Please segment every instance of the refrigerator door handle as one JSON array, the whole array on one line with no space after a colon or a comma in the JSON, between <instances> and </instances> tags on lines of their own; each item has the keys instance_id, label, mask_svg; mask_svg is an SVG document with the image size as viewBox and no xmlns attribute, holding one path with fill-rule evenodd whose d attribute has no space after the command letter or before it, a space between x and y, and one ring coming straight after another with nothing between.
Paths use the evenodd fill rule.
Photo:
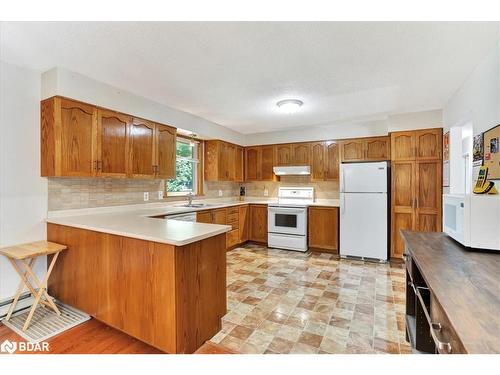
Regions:
<instances>
[{"instance_id":1,"label":"refrigerator door handle","mask_svg":"<svg viewBox=\"0 0 500 375\"><path fill-rule=\"evenodd\" d=\"M345 193L345 172L344 168L342 168L342 172L341 176L342 180L341 191Z\"/></svg>"},{"instance_id":2,"label":"refrigerator door handle","mask_svg":"<svg viewBox=\"0 0 500 375\"><path fill-rule=\"evenodd\" d=\"M345 212L345 193L342 193L341 211L341 215L343 216Z\"/></svg>"}]
</instances>

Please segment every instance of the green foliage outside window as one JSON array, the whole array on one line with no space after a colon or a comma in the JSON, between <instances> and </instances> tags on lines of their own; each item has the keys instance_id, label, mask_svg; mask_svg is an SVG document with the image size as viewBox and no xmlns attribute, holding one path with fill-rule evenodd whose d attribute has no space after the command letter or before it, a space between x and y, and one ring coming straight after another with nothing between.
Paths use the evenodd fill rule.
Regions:
<instances>
[{"instance_id":1,"label":"green foliage outside window","mask_svg":"<svg viewBox=\"0 0 500 375\"><path fill-rule=\"evenodd\" d=\"M195 184L196 164L194 156L195 148L188 143L180 141L177 141L176 152L177 157L176 164L176 178L167 181L167 192L195 192Z\"/></svg>"}]
</instances>

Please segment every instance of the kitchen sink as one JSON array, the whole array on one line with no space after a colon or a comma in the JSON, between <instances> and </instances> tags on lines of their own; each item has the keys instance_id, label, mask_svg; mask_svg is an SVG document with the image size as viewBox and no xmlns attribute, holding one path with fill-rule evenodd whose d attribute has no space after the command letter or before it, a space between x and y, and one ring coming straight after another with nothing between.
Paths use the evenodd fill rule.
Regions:
<instances>
[{"instance_id":1,"label":"kitchen sink","mask_svg":"<svg viewBox=\"0 0 500 375\"><path fill-rule=\"evenodd\" d=\"M197 203L199 204L192 203L194 204L186 204L180 205L177 207L182 207L195 208L210 207L215 205L211 204Z\"/></svg>"}]
</instances>

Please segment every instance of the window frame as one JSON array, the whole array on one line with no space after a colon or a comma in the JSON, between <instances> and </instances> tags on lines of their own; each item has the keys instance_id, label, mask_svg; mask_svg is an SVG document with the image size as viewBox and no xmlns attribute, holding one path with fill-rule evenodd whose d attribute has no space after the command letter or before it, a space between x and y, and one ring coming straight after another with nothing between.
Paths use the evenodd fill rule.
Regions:
<instances>
[{"instance_id":1,"label":"window frame","mask_svg":"<svg viewBox=\"0 0 500 375\"><path fill-rule=\"evenodd\" d=\"M171 192L168 191L168 180L165 181L165 192L167 196L174 197L179 197L186 196L191 193L197 196L203 195L203 172L203 149L204 145L203 141L195 140L188 137L177 136L176 143L176 151L177 149L177 142L188 144L194 141L193 153L193 157L183 157L177 156L177 150L176 153L176 164L178 160L185 160L194 163L193 182L193 191Z\"/></svg>"}]
</instances>

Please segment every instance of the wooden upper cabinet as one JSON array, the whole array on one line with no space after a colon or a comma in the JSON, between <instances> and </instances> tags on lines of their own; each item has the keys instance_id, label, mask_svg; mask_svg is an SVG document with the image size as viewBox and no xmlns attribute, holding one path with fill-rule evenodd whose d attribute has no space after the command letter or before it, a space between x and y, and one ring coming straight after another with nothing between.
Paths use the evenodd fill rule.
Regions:
<instances>
[{"instance_id":1,"label":"wooden upper cabinet","mask_svg":"<svg viewBox=\"0 0 500 375\"><path fill-rule=\"evenodd\" d=\"M278 166L287 166L291 165L292 159L292 145L290 144L280 144L276 145L276 160L275 165Z\"/></svg>"},{"instance_id":2,"label":"wooden upper cabinet","mask_svg":"<svg viewBox=\"0 0 500 375\"><path fill-rule=\"evenodd\" d=\"M255 181L259 180L260 156L260 147L245 147L245 181Z\"/></svg>"},{"instance_id":3,"label":"wooden upper cabinet","mask_svg":"<svg viewBox=\"0 0 500 375\"><path fill-rule=\"evenodd\" d=\"M363 140L359 139L353 139L351 140L346 140L341 142L341 158L342 162L346 162L363 161L364 159L364 144Z\"/></svg>"},{"instance_id":4,"label":"wooden upper cabinet","mask_svg":"<svg viewBox=\"0 0 500 375\"><path fill-rule=\"evenodd\" d=\"M156 151L155 177L157 178L164 179L175 178L176 174L176 129L165 125L156 124L156 143L155 147Z\"/></svg>"},{"instance_id":5,"label":"wooden upper cabinet","mask_svg":"<svg viewBox=\"0 0 500 375\"><path fill-rule=\"evenodd\" d=\"M60 144L61 172L60 176L93 176L98 166L94 165L96 147L93 135L95 133L96 121L96 108L86 104L66 99L60 99L60 129L61 139Z\"/></svg>"},{"instance_id":6,"label":"wooden upper cabinet","mask_svg":"<svg viewBox=\"0 0 500 375\"><path fill-rule=\"evenodd\" d=\"M311 144L309 143L301 143L297 144L292 144L292 156L291 165L298 166L307 166L311 164L310 161Z\"/></svg>"},{"instance_id":7,"label":"wooden upper cabinet","mask_svg":"<svg viewBox=\"0 0 500 375\"><path fill-rule=\"evenodd\" d=\"M94 176L97 170L97 148L95 135L97 130L97 109L93 106L80 102L58 97L44 100L41 104L41 176L72 176L89 177Z\"/></svg>"},{"instance_id":8,"label":"wooden upper cabinet","mask_svg":"<svg viewBox=\"0 0 500 375\"><path fill-rule=\"evenodd\" d=\"M97 113L98 118L97 129L97 176L110 177L126 177L128 169L129 126L131 121L131 117L118 113L102 109L99 109Z\"/></svg>"},{"instance_id":9,"label":"wooden upper cabinet","mask_svg":"<svg viewBox=\"0 0 500 375\"><path fill-rule=\"evenodd\" d=\"M416 131L415 134L416 160L438 160L442 159L442 131L441 127L436 129L425 129Z\"/></svg>"},{"instance_id":10,"label":"wooden upper cabinet","mask_svg":"<svg viewBox=\"0 0 500 375\"><path fill-rule=\"evenodd\" d=\"M327 141L325 144L326 151L325 158L325 171L324 180L339 180L340 156L339 143L335 141Z\"/></svg>"},{"instance_id":11,"label":"wooden upper cabinet","mask_svg":"<svg viewBox=\"0 0 500 375\"><path fill-rule=\"evenodd\" d=\"M244 180L244 151L243 147L237 146L236 145L235 154L235 181L239 182L243 182Z\"/></svg>"},{"instance_id":12,"label":"wooden upper cabinet","mask_svg":"<svg viewBox=\"0 0 500 375\"><path fill-rule=\"evenodd\" d=\"M235 181L236 179L236 146L233 144L226 144L225 156L225 160L226 178L229 181Z\"/></svg>"},{"instance_id":13,"label":"wooden upper cabinet","mask_svg":"<svg viewBox=\"0 0 500 375\"><path fill-rule=\"evenodd\" d=\"M204 172L205 180L210 181L243 181L243 148L233 144L218 140L205 141L205 155Z\"/></svg>"},{"instance_id":14,"label":"wooden upper cabinet","mask_svg":"<svg viewBox=\"0 0 500 375\"><path fill-rule=\"evenodd\" d=\"M400 161L415 160L415 132L411 131L402 131L400 132L395 132L391 133L391 161Z\"/></svg>"},{"instance_id":15,"label":"wooden upper cabinet","mask_svg":"<svg viewBox=\"0 0 500 375\"><path fill-rule=\"evenodd\" d=\"M265 146L261 146L260 167L260 181L272 181L276 178L273 171L275 156L275 150L274 146Z\"/></svg>"},{"instance_id":16,"label":"wooden upper cabinet","mask_svg":"<svg viewBox=\"0 0 500 375\"><path fill-rule=\"evenodd\" d=\"M176 128L154 123L114 111L69 99L57 96L41 101L41 176L107 177L168 178L175 176L175 152Z\"/></svg>"},{"instance_id":17,"label":"wooden upper cabinet","mask_svg":"<svg viewBox=\"0 0 500 375\"><path fill-rule=\"evenodd\" d=\"M131 177L144 178L154 178L156 170L155 150L156 136L156 128L155 124L149 121L135 118L132 121L130 128L130 168L129 172Z\"/></svg>"},{"instance_id":18,"label":"wooden upper cabinet","mask_svg":"<svg viewBox=\"0 0 500 375\"><path fill-rule=\"evenodd\" d=\"M365 144L365 160L378 161L390 160L390 137L376 137L372 138L366 139Z\"/></svg>"},{"instance_id":19,"label":"wooden upper cabinet","mask_svg":"<svg viewBox=\"0 0 500 375\"><path fill-rule=\"evenodd\" d=\"M315 142L310 145L311 155L311 181L321 181L325 179L325 172L326 166L325 159L326 153L325 146L325 142Z\"/></svg>"},{"instance_id":20,"label":"wooden upper cabinet","mask_svg":"<svg viewBox=\"0 0 500 375\"><path fill-rule=\"evenodd\" d=\"M391 160L396 161L419 160L442 160L442 128L434 128L432 129L424 129L420 130L395 132L391 133Z\"/></svg>"}]
</instances>

